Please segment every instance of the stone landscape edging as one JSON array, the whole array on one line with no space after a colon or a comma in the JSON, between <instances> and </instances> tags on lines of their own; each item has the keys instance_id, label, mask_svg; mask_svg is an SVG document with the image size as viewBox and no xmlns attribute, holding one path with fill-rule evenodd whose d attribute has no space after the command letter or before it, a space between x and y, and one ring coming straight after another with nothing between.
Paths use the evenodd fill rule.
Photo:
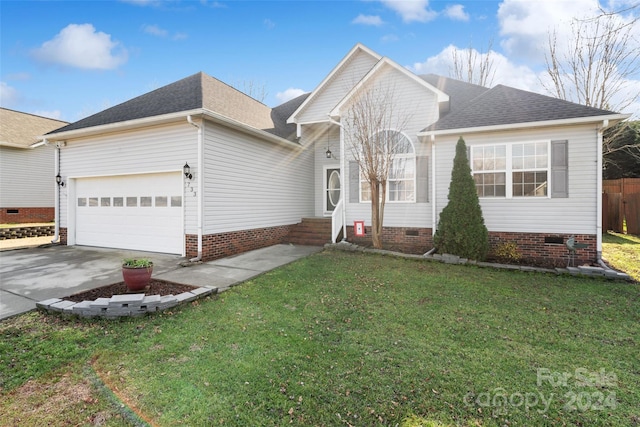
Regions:
<instances>
[{"instance_id":1,"label":"stone landscape edging","mask_svg":"<svg viewBox=\"0 0 640 427\"><path fill-rule=\"evenodd\" d=\"M552 269L521 265L505 264L475 261L449 254L432 254L426 255L406 254L399 252L381 249L366 248L358 245L347 242L339 242L325 244L325 249L346 251L351 252L358 252L373 253L411 259L417 259L441 262L449 264L465 264L500 269L517 270L525 272L531 272L575 275L597 277L602 277L611 280L615 280L634 281L631 277L625 273L619 272L613 269L600 267L584 266L560 268L556 268Z\"/></svg>"},{"instance_id":2,"label":"stone landscape edging","mask_svg":"<svg viewBox=\"0 0 640 427\"><path fill-rule=\"evenodd\" d=\"M52 298L36 303L38 309L51 313L59 313L87 318L99 317L112 319L124 317L135 317L158 312L210 295L217 292L217 288L200 287L177 295L159 296L161 295L128 294L115 295L109 298L98 298L94 301L86 300L78 303L58 298Z\"/></svg>"}]
</instances>

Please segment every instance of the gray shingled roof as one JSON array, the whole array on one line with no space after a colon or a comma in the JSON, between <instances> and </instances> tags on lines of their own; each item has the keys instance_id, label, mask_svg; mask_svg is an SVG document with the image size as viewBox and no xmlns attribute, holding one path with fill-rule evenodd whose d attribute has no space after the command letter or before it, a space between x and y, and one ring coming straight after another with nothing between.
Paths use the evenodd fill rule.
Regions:
<instances>
[{"instance_id":1,"label":"gray shingled roof","mask_svg":"<svg viewBox=\"0 0 640 427\"><path fill-rule=\"evenodd\" d=\"M206 109L244 124L290 140L295 138L295 124L286 125L286 121L310 94L305 94L272 109L232 87L204 73L201 72L132 99L56 130L55 133L198 109ZM607 115L613 112L585 106L554 98L501 85L492 89L433 74L418 76L448 95L450 99L448 111L435 123L422 131L432 131L479 127Z\"/></svg>"},{"instance_id":2,"label":"gray shingled roof","mask_svg":"<svg viewBox=\"0 0 640 427\"><path fill-rule=\"evenodd\" d=\"M420 78L450 96L449 105L449 113L460 109L473 99L488 91L489 88L434 74L428 74L424 75L419 75Z\"/></svg>"},{"instance_id":3,"label":"gray shingled roof","mask_svg":"<svg viewBox=\"0 0 640 427\"><path fill-rule=\"evenodd\" d=\"M296 102L291 101L273 110L267 106L232 87L204 73L201 72L137 97L66 126L55 132L61 132L75 130L97 126L204 108L257 129L261 129L281 137L291 136L291 129L286 124L286 117L282 117L281 111L288 111Z\"/></svg>"},{"instance_id":4,"label":"gray shingled roof","mask_svg":"<svg viewBox=\"0 0 640 427\"><path fill-rule=\"evenodd\" d=\"M424 132L432 131L514 124L599 116L614 114L614 112L586 106L502 85L497 85L469 101L462 108L453 110L435 123L423 130Z\"/></svg>"}]
</instances>

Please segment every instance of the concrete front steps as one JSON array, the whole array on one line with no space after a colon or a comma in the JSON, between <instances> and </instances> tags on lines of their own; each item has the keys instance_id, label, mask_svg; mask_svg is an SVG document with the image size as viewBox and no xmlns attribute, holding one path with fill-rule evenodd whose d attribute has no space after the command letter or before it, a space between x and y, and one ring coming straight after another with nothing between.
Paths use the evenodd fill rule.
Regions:
<instances>
[{"instance_id":1,"label":"concrete front steps","mask_svg":"<svg viewBox=\"0 0 640 427\"><path fill-rule=\"evenodd\" d=\"M287 242L292 244L312 246L323 246L328 243L331 243L331 218L303 218L301 222L295 225L289 234Z\"/></svg>"}]
</instances>

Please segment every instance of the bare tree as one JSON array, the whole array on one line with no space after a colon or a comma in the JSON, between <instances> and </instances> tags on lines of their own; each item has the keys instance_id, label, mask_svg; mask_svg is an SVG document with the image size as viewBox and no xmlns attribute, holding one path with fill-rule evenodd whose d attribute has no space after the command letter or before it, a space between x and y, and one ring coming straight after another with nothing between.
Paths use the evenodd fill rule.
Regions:
<instances>
[{"instance_id":1,"label":"bare tree","mask_svg":"<svg viewBox=\"0 0 640 427\"><path fill-rule=\"evenodd\" d=\"M638 17L625 21L617 13L603 13L595 17L584 20L574 20L571 25L571 35L565 52L559 49L557 31L550 33L548 40L548 49L545 56L549 81L540 80L546 90L559 98L602 109L615 110L623 110L639 99L639 93L632 91L625 91L630 79L637 75L640 70L640 41L635 38L631 28L639 21Z\"/></svg>"},{"instance_id":2,"label":"bare tree","mask_svg":"<svg viewBox=\"0 0 640 427\"><path fill-rule=\"evenodd\" d=\"M490 41L487 48L486 53L480 53L471 46L461 51L457 49L453 49L452 56L453 64L450 70L450 76L456 79L487 87L491 86L495 77L494 60L492 56L492 41Z\"/></svg>"},{"instance_id":3,"label":"bare tree","mask_svg":"<svg viewBox=\"0 0 640 427\"><path fill-rule=\"evenodd\" d=\"M396 154L405 150L406 139L401 133L405 128L410 118L407 114L397 111L397 106L394 102L394 88L379 85L362 89L353 99L343 120L345 131L345 138L354 159L358 164L361 178L365 180L370 190L371 205L372 243L375 248L382 248L382 233L388 180L391 168Z\"/></svg>"},{"instance_id":4,"label":"bare tree","mask_svg":"<svg viewBox=\"0 0 640 427\"><path fill-rule=\"evenodd\" d=\"M265 84L257 82L253 80L245 80L243 81L238 81L234 84L232 86L236 89L242 92L256 100L260 102L264 102L268 94Z\"/></svg>"},{"instance_id":5,"label":"bare tree","mask_svg":"<svg viewBox=\"0 0 640 427\"><path fill-rule=\"evenodd\" d=\"M633 28L640 22L640 17L624 19L621 15L639 7L640 3L622 11L608 12L601 10L600 14L592 18L573 21L571 25L571 35L565 51L558 46L558 35L556 31L551 32L548 39L548 49L545 55L548 81L540 80L546 90L558 98L605 110L622 111L640 99L640 95L637 90L628 89L630 81L637 77L640 71L640 41L635 38ZM620 143L627 131L635 129L623 123L605 132L603 140L603 167L610 167L616 163L621 152L640 161L640 146L632 143Z\"/></svg>"}]
</instances>

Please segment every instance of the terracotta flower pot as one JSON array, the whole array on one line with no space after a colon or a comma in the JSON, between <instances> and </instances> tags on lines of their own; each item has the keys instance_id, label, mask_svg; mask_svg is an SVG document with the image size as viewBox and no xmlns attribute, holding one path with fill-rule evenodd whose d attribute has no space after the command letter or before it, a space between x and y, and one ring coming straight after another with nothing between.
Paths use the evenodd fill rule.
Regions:
<instances>
[{"instance_id":1,"label":"terracotta flower pot","mask_svg":"<svg viewBox=\"0 0 640 427\"><path fill-rule=\"evenodd\" d=\"M123 278L128 290L131 291L136 291L143 290L148 284L151 278L152 273L153 269L153 265L147 267L127 267L123 266L122 269Z\"/></svg>"}]
</instances>

